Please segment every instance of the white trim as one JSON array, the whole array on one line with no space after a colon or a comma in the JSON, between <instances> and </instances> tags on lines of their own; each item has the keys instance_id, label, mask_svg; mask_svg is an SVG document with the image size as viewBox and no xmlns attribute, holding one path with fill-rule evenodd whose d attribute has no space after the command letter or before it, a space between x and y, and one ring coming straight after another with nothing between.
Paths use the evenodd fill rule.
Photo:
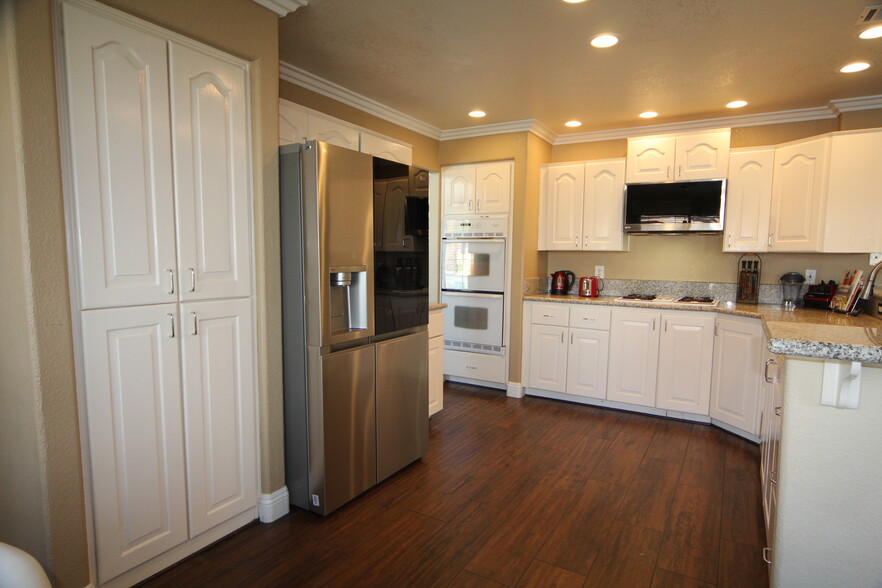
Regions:
<instances>
[{"instance_id":1,"label":"white trim","mask_svg":"<svg viewBox=\"0 0 882 588\"><path fill-rule=\"evenodd\" d=\"M260 496L258 509L259 513L259 518L261 523L271 523L279 519L288 514L290 510L289 495L287 487L283 486L278 490L270 494L261 494Z\"/></svg>"},{"instance_id":2,"label":"white trim","mask_svg":"<svg viewBox=\"0 0 882 588\"><path fill-rule=\"evenodd\" d=\"M336 122L340 124L357 130L362 133L367 133L380 138L412 149L413 145L391 136L385 135L376 131L357 125L345 120L334 117L324 112L310 108L295 102L279 97L280 109L283 104L287 104L308 114L313 115Z\"/></svg>"},{"instance_id":3,"label":"white trim","mask_svg":"<svg viewBox=\"0 0 882 588\"><path fill-rule=\"evenodd\" d=\"M270 10L275 13L280 17L283 17L290 13L294 12L299 8L307 5L308 0L252 0L256 3Z\"/></svg>"},{"instance_id":4,"label":"white trim","mask_svg":"<svg viewBox=\"0 0 882 588\"><path fill-rule=\"evenodd\" d=\"M831 100L829 104L830 110L837 114L844 112L863 110L878 109L882 108L882 95L877 95L873 96L869 96L836 100Z\"/></svg>"},{"instance_id":5,"label":"white trim","mask_svg":"<svg viewBox=\"0 0 882 588\"><path fill-rule=\"evenodd\" d=\"M506 396L512 398L524 398L524 391L523 387L521 383L513 382L509 381L507 387L507 391Z\"/></svg>"},{"instance_id":6,"label":"white trim","mask_svg":"<svg viewBox=\"0 0 882 588\"><path fill-rule=\"evenodd\" d=\"M280 61L279 66L280 79L323 95L377 117L437 140L441 135L441 130L436 127L343 87L286 62Z\"/></svg>"},{"instance_id":7,"label":"white trim","mask_svg":"<svg viewBox=\"0 0 882 588\"><path fill-rule=\"evenodd\" d=\"M477 379L444 374L444 380L452 382L470 384L482 387L491 388L503 391L507 391L507 387L506 384L484 380Z\"/></svg>"}]
</instances>

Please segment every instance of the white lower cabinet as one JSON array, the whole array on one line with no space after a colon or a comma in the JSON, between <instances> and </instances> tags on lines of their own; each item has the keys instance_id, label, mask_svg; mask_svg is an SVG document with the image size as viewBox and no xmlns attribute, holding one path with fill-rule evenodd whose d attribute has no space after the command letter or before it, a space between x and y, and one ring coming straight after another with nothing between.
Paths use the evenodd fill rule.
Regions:
<instances>
[{"instance_id":1,"label":"white lower cabinet","mask_svg":"<svg viewBox=\"0 0 882 588\"><path fill-rule=\"evenodd\" d=\"M651 407L655 407L658 360L660 313L635 310L613 310L611 319L609 359L609 378L607 390L607 399L609 400Z\"/></svg>"},{"instance_id":2,"label":"white lower cabinet","mask_svg":"<svg viewBox=\"0 0 882 588\"><path fill-rule=\"evenodd\" d=\"M443 340L443 314L440 310L430 312L428 332L429 336L428 343L428 368L429 374L428 399L429 417L443 409L443 384L444 368L443 359L444 355Z\"/></svg>"},{"instance_id":3,"label":"white lower cabinet","mask_svg":"<svg viewBox=\"0 0 882 588\"><path fill-rule=\"evenodd\" d=\"M711 391L711 371L714 349L714 334L715 318L711 316L704 316L700 313L691 314L665 314L661 315L662 327L660 338L656 400L655 407L707 416L709 410Z\"/></svg>"},{"instance_id":4,"label":"white lower cabinet","mask_svg":"<svg viewBox=\"0 0 882 588\"><path fill-rule=\"evenodd\" d=\"M566 344L567 328L563 327L542 325L533 325L530 348L530 386L557 392L565 392L567 375L567 351Z\"/></svg>"},{"instance_id":5,"label":"white lower cabinet","mask_svg":"<svg viewBox=\"0 0 882 588\"><path fill-rule=\"evenodd\" d=\"M566 386L566 393L571 394L601 399L606 398L608 356L609 352L609 333L605 331L573 328L569 330L569 349L567 353Z\"/></svg>"},{"instance_id":6,"label":"white lower cabinet","mask_svg":"<svg viewBox=\"0 0 882 588\"><path fill-rule=\"evenodd\" d=\"M755 320L741 320L721 317L717 319L716 336L714 347L713 373L710 416L730 426L753 435L760 435L758 417L762 408L760 405L762 389L764 332L761 323Z\"/></svg>"}]
</instances>

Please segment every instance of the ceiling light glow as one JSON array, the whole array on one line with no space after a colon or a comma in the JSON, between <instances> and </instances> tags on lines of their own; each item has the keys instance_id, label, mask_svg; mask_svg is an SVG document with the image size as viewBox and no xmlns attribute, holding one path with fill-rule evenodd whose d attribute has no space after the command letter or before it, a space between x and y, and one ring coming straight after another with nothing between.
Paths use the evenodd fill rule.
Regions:
<instances>
[{"instance_id":1,"label":"ceiling light glow","mask_svg":"<svg viewBox=\"0 0 882 588\"><path fill-rule=\"evenodd\" d=\"M575 127L580 127L582 123L579 121L575 120L571 120L564 123L566 127L577 128Z\"/></svg>"},{"instance_id":2,"label":"ceiling light glow","mask_svg":"<svg viewBox=\"0 0 882 588\"><path fill-rule=\"evenodd\" d=\"M882 25L878 25L866 29L861 32L858 36L862 39L874 39L882 37Z\"/></svg>"},{"instance_id":3,"label":"ceiling light glow","mask_svg":"<svg viewBox=\"0 0 882 588\"><path fill-rule=\"evenodd\" d=\"M867 69L872 65L867 62L856 62L845 65L838 70L843 73L852 73L862 71Z\"/></svg>"},{"instance_id":4,"label":"ceiling light glow","mask_svg":"<svg viewBox=\"0 0 882 588\"><path fill-rule=\"evenodd\" d=\"M481 118L486 116L485 112L481 110L473 110L468 113L470 117L477 118Z\"/></svg>"},{"instance_id":5,"label":"ceiling light glow","mask_svg":"<svg viewBox=\"0 0 882 588\"><path fill-rule=\"evenodd\" d=\"M653 111L647 111L642 113L641 114L640 112L639 117L647 119L649 118L653 118L658 116L658 113Z\"/></svg>"},{"instance_id":6,"label":"ceiling light glow","mask_svg":"<svg viewBox=\"0 0 882 588\"><path fill-rule=\"evenodd\" d=\"M740 108L745 106L749 103L748 102L744 100L735 100L726 104L727 109L728 108Z\"/></svg>"},{"instance_id":7,"label":"ceiling light glow","mask_svg":"<svg viewBox=\"0 0 882 588\"><path fill-rule=\"evenodd\" d=\"M563 0L564 2L573 4L585 2L587 0Z\"/></svg>"},{"instance_id":8,"label":"ceiling light glow","mask_svg":"<svg viewBox=\"0 0 882 588\"><path fill-rule=\"evenodd\" d=\"M610 33L605 33L603 34L599 34L593 37L591 41L591 45L597 48L606 48L611 47L615 45L620 41L617 35Z\"/></svg>"}]
</instances>

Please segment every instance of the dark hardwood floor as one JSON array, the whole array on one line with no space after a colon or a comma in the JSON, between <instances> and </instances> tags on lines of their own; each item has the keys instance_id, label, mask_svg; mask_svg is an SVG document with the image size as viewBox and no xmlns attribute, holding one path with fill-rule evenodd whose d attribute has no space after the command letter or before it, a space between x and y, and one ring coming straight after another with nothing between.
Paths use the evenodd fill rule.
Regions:
<instances>
[{"instance_id":1,"label":"dark hardwood floor","mask_svg":"<svg viewBox=\"0 0 882 588\"><path fill-rule=\"evenodd\" d=\"M472 586L651 587L768 587L767 570L761 556L764 540L757 446L712 427L536 398L508 399L499 391L451 383L445 385L445 409L431 419L429 455L325 518L298 509L276 523L251 525L142 584L147 587L180 586Z\"/></svg>"}]
</instances>

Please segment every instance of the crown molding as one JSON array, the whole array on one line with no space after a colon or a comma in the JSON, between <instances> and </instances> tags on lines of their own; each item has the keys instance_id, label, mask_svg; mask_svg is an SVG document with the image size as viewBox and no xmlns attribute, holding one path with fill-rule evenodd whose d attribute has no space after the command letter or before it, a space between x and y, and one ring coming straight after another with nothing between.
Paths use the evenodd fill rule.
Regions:
<instances>
[{"instance_id":1,"label":"crown molding","mask_svg":"<svg viewBox=\"0 0 882 588\"><path fill-rule=\"evenodd\" d=\"M318 76L285 62L280 62L280 78L286 81L317 93L323 95L377 117L437 140L441 137L441 129L354 92Z\"/></svg>"},{"instance_id":2,"label":"crown molding","mask_svg":"<svg viewBox=\"0 0 882 588\"><path fill-rule=\"evenodd\" d=\"M553 143L557 136L549 127L537 119L525 119L523 120L513 121L443 130L440 136L441 141L484 136L517 132L531 132L549 143Z\"/></svg>"},{"instance_id":3,"label":"crown molding","mask_svg":"<svg viewBox=\"0 0 882 588\"><path fill-rule=\"evenodd\" d=\"M830 110L836 114L853 111L876 109L882 109L882 95L835 100L831 100L829 104Z\"/></svg>"},{"instance_id":4,"label":"crown molding","mask_svg":"<svg viewBox=\"0 0 882 588\"><path fill-rule=\"evenodd\" d=\"M283 17L290 13L294 12L299 8L307 5L309 0L252 0L256 3L276 13L279 17Z\"/></svg>"}]
</instances>

